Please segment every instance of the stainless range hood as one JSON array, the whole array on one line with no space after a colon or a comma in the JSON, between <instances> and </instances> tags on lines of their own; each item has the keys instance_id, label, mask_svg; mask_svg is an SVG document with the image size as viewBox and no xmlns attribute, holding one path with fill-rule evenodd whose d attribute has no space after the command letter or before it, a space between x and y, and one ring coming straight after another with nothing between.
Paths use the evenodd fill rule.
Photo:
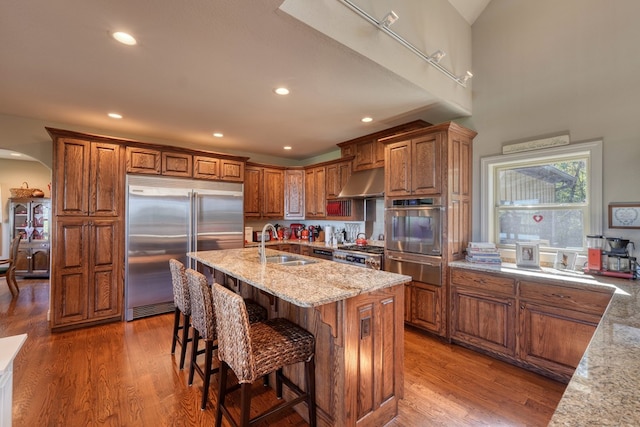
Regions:
<instances>
[{"instance_id":1,"label":"stainless range hood","mask_svg":"<svg viewBox=\"0 0 640 427\"><path fill-rule=\"evenodd\" d=\"M338 197L341 198L365 198L382 197L384 194L384 167L353 172Z\"/></svg>"}]
</instances>

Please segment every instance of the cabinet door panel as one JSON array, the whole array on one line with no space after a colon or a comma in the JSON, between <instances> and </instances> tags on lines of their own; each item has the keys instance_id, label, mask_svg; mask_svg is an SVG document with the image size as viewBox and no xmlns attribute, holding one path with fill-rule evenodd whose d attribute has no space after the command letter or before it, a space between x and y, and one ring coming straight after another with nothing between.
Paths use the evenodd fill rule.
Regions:
<instances>
[{"instance_id":1,"label":"cabinet door panel","mask_svg":"<svg viewBox=\"0 0 640 427\"><path fill-rule=\"evenodd\" d=\"M572 374L574 370L578 365L589 343L599 321L600 316L526 302L522 302L520 309L520 358L524 361L561 375L568 380Z\"/></svg>"},{"instance_id":2,"label":"cabinet door panel","mask_svg":"<svg viewBox=\"0 0 640 427\"><path fill-rule=\"evenodd\" d=\"M193 170L192 167L192 155L181 153L162 152L162 174L167 176L188 177L192 177Z\"/></svg>"},{"instance_id":3,"label":"cabinet door panel","mask_svg":"<svg viewBox=\"0 0 640 427\"><path fill-rule=\"evenodd\" d=\"M81 271L75 272L56 274L56 282L54 297L58 303L54 312L54 324L59 325L64 325L65 323L76 322L86 320L88 316L87 309L87 290L86 275Z\"/></svg>"},{"instance_id":4,"label":"cabinet door panel","mask_svg":"<svg viewBox=\"0 0 640 427\"><path fill-rule=\"evenodd\" d=\"M70 139L63 138L59 140L56 146L56 153L54 173L55 173L55 185L54 187L57 215L86 215L89 209L88 194L87 189L89 186L89 171L90 143L84 140Z\"/></svg>"},{"instance_id":5,"label":"cabinet door panel","mask_svg":"<svg viewBox=\"0 0 640 427\"><path fill-rule=\"evenodd\" d=\"M89 209L90 215L97 216L120 216L120 211L121 187L123 178L121 172L121 150L120 146L116 144L98 143L91 143L90 180L91 184L89 188L90 205Z\"/></svg>"},{"instance_id":6,"label":"cabinet door panel","mask_svg":"<svg viewBox=\"0 0 640 427\"><path fill-rule=\"evenodd\" d=\"M194 156L193 162L194 162L193 178L204 179L208 179L215 180L220 179L220 159L212 157L198 156Z\"/></svg>"},{"instance_id":7,"label":"cabinet door panel","mask_svg":"<svg viewBox=\"0 0 640 427\"><path fill-rule=\"evenodd\" d=\"M137 148L135 147L126 147L126 169L127 173L140 173L158 175L161 173L161 152L157 150Z\"/></svg>"},{"instance_id":8,"label":"cabinet door panel","mask_svg":"<svg viewBox=\"0 0 640 427\"><path fill-rule=\"evenodd\" d=\"M244 178L244 170L245 166L244 162L231 160L227 159L222 159L220 162L220 176L222 180L227 181L239 182L243 182Z\"/></svg>"},{"instance_id":9,"label":"cabinet door panel","mask_svg":"<svg viewBox=\"0 0 640 427\"><path fill-rule=\"evenodd\" d=\"M277 218L284 218L284 170L266 169L265 167L263 176L264 182L263 190L264 198L264 202L262 208L262 212L263 216Z\"/></svg>"},{"instance_id":10,"label":"cabinet door panel","mask_svg":"<svg viewBox=\"0 0 640 427\"><path fill-rule=\"evenodd\" d=\"M284 175L285 183L285 219L304 219L304 203L305 198L304 189L304 170L287 170Z\"/></svg>"},{"instance_id":11,"label":"cabinet door panel","mask_svg":"<svg viewBox=\"0 0 640 427\"><path fill-rule=\"evenodd\" d=\"M262 180L261 176L262 172L261 168L248 167L245 169L244 214L248 217L259 217L261 214L261 201L262 197L261 193L262 185L261 187Z\"/></svg>"},{"instance_id":12,"label":"cabinet door panel","mask_svg":"<svg viewBox=\"0 0 640 427\"><path fill-rule=\"evenodd\" d=\"M501 298L476 292L454 286L452 293L453 300L452 327L452 337L479 347L488 350L511 356L515 356L515 321L516 315L514 298Z\"/></svg>"},{"instance_id":13,"label":"cabinet door panel","mask_svg":"<svg viewBox=\"0 0 640 427\"><path fill-rule=\"evenodd\" d=\"M386 192L388 196L407 195L411 193L410 182L411 178L410 174L411 150L409 141L390 144L387 148L387 159L386 157L387 173L385 174L386 184Z\"/></svg>"},{"instance_id":14,"label":"cabinet door panel","mask_svg":"<svg viewBox=\"0 0 640 427\"><path fill-rule=\"evenodd\" d=\"M114 316L120 314L121 300L120 295L122 294L120 285L121 255L119 240L119 221L94 221L91 227L91 255L89 259L93 260L90 271L91 276L90 285L90 302L89 313L92 318Z\"/></svg>"},{"instance_id":15,"label":"cabinet door panel","mask_svg":"<svg viewBox=\"0 0 640 427\"><path fill-rule=\"evenodd\" d=\"M412 141L411 162L412 162L411 185L414 194L439 194L441 190L442 156L441 158L443 134L439 132Z\"/></svg>"},{"instance_id":16,"label":"cabinet door panel","mask_svg":"<svg viewBox=\"0 0 640 427\"><path fill-rule=\"evenodd\" d=\"M414 282L411 307L412 311L412 323L435 333L440 334L443 327L442 310L442 287L432 286L422 283Z\"/></svg>"}]
</instances>

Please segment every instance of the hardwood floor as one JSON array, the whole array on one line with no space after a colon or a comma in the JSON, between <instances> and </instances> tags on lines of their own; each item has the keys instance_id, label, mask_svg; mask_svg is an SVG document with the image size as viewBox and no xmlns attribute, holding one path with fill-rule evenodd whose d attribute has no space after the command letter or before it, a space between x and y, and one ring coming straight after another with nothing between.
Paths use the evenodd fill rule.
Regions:
<instances>
[{"instance_id":1,"label":"hardwood floor","mask_svg":"<svg viewBox=\"0 0 640 427\"><path fill-rule=\"evenodd\" d=\"M213 425L214 415L211 405L204 412L199 409L201 381L196 377L193 388L187 386L187 370L181 371L177 368L177 359L169 354L172 323L172 314L74 331L51 334L47 320L49 283L42 280L19 280L21 294L13 301L4 281L0 281L0 336L28 333L29 337L14 363L13 426L190 426ZM407 327L405 334L405 396L400 405L400 414L388 426L543 426L547 424L565 388L562 384L465 349L449 345ZM308 425L293 411L289 416L260 425L299 426ZM276 399L273 391L256 384L254 390L258 404L264 406ZM215 401L214 384L209 399Z\"/></svg>"}]
</instances>

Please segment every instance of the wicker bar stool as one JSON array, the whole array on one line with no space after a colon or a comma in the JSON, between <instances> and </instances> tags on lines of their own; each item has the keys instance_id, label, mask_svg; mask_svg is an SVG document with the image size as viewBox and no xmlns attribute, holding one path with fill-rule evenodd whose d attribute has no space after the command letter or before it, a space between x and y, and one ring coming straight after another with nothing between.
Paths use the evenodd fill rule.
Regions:
<instances>
[{"instance_id":1,"label":"wicker bar stool","mask_svg":"<svg viewBox=\"0 0 640 427\"><path fill-rule=\"evenodd\" d=\"M171 354L175 354L176 344L179 343L181 347L179 365L179 370L183 369L186 356L186 351L187 343L193 341L189 335L191 311L191 305L189 288L185 272L185 265L176 259L170 259L169 262L171 272L175 310L174 324L172 336Z\"/></svg>"},{"instance_id":2,"label":"wicker bar stool","mask_svg":"<svg viewBox=\"0 0 640 427\"><path fill-rule=\"evenodd\" d=\"M215 282L213 288L213 300L217 316L218 354L220 361L220 380L215 427L221 427L223 413L232 425L245 427L261 421L275 413L306 401L308 406L309 425L316 427L315 380L315 364L314 360L315 338L311 333L289 321L282 318L271 319L261 323L250 324L243 298ZM276 396L282 398L282 383L286 384L297 396L290 401L278 404L250 420L251 384L260 377L276 372ZM283 367L298 362L305 362L306 392L302 390L283 374ZM226 394L239 387L241 391L241 418L239 424L234 420L225 404ZM235 373L239 384L230 388L225 387L229 368Z\"/></svg>"},{"instance_id":3,"label":"wicker bar stool","mask_svg":"<svg viewBox=\"0 0 640 427\"><path fill-rule=\"evenodd\" d=\"M195 372L203 379L203 391L201 405L201 409L205 410L207 401L211 376L220 370L213 367L213 351L218 347L213 343L217 340L216 319L212 298L212 291L204 275L192 269L187 269L186 274L191 300L191 320L194 331L189 374L188 384L192 385ZM251 300L247 300L246 304L250 314L251 322L260 322L267 319L267 310ZM197 362L197 357L202 354L206 355L204 365L200 366ZM204 349L199 349L200 338L205 341Z\"/></svg>"}]
</instances>

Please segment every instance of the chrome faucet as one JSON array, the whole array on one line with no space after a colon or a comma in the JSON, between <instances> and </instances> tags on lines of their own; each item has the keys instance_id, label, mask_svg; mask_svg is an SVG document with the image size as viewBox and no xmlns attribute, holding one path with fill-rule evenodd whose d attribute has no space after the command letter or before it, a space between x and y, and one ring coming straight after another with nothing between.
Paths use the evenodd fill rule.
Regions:
<instances>
[{"instance_id":1,"label":"chrome faucet","mask_svg":"<svg viewBox=\"0 0 640 427\"><path fill-rule=\"evenodd\" d=\"M266 255L265 240L264 235L266 231L266 229L270 227L273 231L273 233L276 237L277 240L279 240L277 232L277 230L274 225L268 223L263 226L262 232L260 236L260 242L258 251L260 259L260 263L262 264L266 264Z\"/></svg>"}]
</instances>

